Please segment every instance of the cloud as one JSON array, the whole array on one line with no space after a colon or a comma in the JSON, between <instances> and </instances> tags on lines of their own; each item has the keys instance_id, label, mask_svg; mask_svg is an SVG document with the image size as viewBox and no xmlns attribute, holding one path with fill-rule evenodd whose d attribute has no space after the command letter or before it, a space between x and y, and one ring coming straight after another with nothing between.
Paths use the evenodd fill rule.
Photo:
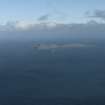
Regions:
<instances>
[{"instance_id":1,"label":"cloud","mask_svg":"<svg viewBox=\"0 0 105 105\"><path fill-rule=\"evenodd\" d=\"M62 23L64 24L54 22L53 24L53 22L47 23L46 22L44 23L36 22L38 23L33 22L29 22L20 21L16 22L8 22L8 23L4 25L0 25L0 38L1 36L3 37L7 35L9 39L10 35L11 36L15 38L15 35L18 39L18 37L23 38L21 37L27 38L25 37L30 38L34 39L32 40L41 39L70 39L85 38L89 39L96 38L105 38L105 23L99 23L95 21L90 21L86 23L80 23L82 24L76 23L78 24L74 23L70 24L69 22L68 24L64 23L66 24Z\"/></svg>"},{"instance_id":2,"label":"cloud","mask_svg":"<svg viewBox=\"0 0 105 105\"><path fill-rule=\"evenodd\" d=\"M40 16L38 19L38 21L45 21L49 20L50 15L48 14L47 14Z\"/></svg>"},{"instance_id":3,"label":"cloud","mask_svg":"<svg viewBox=\"0 0 105 105\"><path fill-rule=\"evenodd\" d=\"M32 27L33 27L34 23L32 22L19 21L17 21L14 26L17 30L18 29L26 30Z\"/></svg>"},{"instance_id":4,"label":"cloud","mask_svg":"<svg viewBox=\"0 0 105 105\"><path fill-rule=\"evenodd\" d=\"M105 10L96 10L91 13L90 11L88 11L85 13L88 17L95 18L99 18L103 20L105 20Z\"/></svg>"}]
</instances>

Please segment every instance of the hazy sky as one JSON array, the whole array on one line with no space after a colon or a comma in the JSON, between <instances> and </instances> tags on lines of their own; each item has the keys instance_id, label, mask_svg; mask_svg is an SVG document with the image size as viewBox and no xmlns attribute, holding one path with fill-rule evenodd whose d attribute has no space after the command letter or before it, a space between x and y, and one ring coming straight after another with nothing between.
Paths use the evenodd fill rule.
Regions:
<instances>
[{"instance_id":1,"label":"hazy sky","mask_svg":"<svg viewBox=\"0 0 105 105\"><path fill-rule=\"evenodd\" d=\"M105 0L0 0L0 22L2 23L6 21L14 21L19 20L32 21L36 21L38 19L45 19L49 18L49 20L64 21L74 22L77 21L83 21L87 18L84 18L84 13L87 11L93 11L97 9L104 10L105 10Z\"/></svg>"}]
</instances>

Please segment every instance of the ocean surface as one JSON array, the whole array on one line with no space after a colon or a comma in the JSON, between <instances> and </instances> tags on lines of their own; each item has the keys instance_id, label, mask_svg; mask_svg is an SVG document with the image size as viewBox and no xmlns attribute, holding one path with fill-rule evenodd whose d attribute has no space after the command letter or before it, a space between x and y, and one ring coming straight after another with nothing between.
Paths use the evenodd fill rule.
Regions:
<instances>
[{"instance_id":1,"label":"ocean surface","mask_svg":"<svg viewBox=\"0 0 105 105\"><path fill-rule=\"evenodd\" d=\"M103 40L95 41L91 41L92 44L95 44L95 47L81 48L62 48L47 50L38 50L33 48L34 43L39 43L41 42L27 41L23 41L4 40L0 41L0 105L105 105L105 41ZM66 42L71 43L71 41Z\"/></svg>"}]
</instances>

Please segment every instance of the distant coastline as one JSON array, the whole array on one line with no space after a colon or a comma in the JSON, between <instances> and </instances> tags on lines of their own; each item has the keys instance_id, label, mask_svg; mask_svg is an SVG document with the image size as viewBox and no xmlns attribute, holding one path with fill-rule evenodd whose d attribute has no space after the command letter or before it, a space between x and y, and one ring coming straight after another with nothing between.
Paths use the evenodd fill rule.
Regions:
<instances>
[{"instance_id":1,"label":"distant coastline","mask_svg":"<svg viewBox=\"0 0 105 105\"><path fill-rule=\"evenodd\" d=\"M53 49L64 48L82 48L91 47L95 47L95 45L84 44L78 43L74 43L72 44L35 44L34 43L33 48L41 50Z\"/></svg>"}]
</instances>

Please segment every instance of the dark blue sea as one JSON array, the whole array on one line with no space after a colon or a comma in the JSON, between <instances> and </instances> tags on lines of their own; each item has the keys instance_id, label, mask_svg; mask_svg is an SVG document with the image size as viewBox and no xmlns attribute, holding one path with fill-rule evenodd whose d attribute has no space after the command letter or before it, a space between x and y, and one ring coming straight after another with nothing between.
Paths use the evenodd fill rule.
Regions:
<instances>
[{"instance_id":1,"label":"dark blue sea","mask_svg":"<svg viewBox=\"0 0 105 105\"><path fill-rule=\"evenodd\" d=\"M1 40L0 43L0 105L105 105L105 41L103 40L96 40L88 42L81 42L84 43L88 43L95 44L95 47L81 48L60 48L52 50L38 50L33 48L34 43L42 43L42 41L32 41L28 40L24 41L20 40ZM72 42L68 40L67 42L63 42L61 41L60 43L70 43ZM43 42L44 43L47 41Z\"/></svg>"}]
</instances>

